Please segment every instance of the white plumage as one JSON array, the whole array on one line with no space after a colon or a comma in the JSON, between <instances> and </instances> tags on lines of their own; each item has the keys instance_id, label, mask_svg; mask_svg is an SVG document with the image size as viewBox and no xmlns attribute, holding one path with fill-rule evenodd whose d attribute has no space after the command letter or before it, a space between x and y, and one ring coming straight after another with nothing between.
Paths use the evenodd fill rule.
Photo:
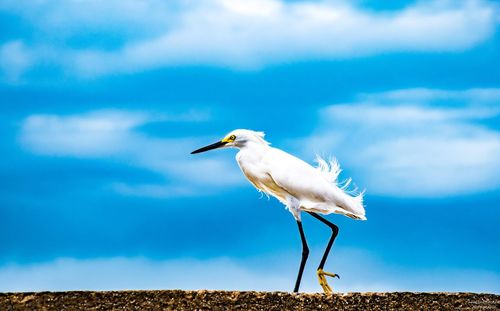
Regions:
<instances>
[{"instance_id":1,"label":"white plumage","mask_svg":"<svg viewBox=\"0 0 500 311\"><path fill-rule=\"evenodd\" d=\"M298 158L279 149L271 147L268 142L264 140L264 133L241 129L230 132L226 137L233 135L237 138L231 147L236 147L240 149L235 157L243 173L257 189L276 198L286 206L298 221L300 218L300 211L309 211L323 214L338 213L356 219L366 220L363 204L363 192L353 197L346 190L350 180L346 181L343 185L338 181L338 176L341 170L337 160L326 161L317 156L318 167L314 167Z\"/></svg>"}]
</instances>

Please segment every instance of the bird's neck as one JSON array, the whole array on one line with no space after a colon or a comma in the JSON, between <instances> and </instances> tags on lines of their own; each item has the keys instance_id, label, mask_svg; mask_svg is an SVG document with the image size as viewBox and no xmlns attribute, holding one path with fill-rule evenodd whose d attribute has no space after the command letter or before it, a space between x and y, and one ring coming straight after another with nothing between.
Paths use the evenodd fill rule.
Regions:
<instances>
[{"instance_id":1,"label":"bird's neck","mask_svg":"<svg viewBox=\"0 0 500 311\"><path fill-rule=\"evenodd\" d=\"M265 150L269 148L269 145L265 143L258 141L248 140L250 141L246 141L243 145L239 147L241 151L253 150Z\"/></svg>"},{"instance_id":2,"label":"bird's neck","mask_svg":"<svg viewBox=\"0 0 500 311\"><path fill-rule=\"evenodd\" d=\"M237 153L236 158L241 167L243 167L249 163L255 163L260 161L270 147L266 145L256 142L250 142L244 145L239 148L239 152Z\"/></svg>"}]
</instances>

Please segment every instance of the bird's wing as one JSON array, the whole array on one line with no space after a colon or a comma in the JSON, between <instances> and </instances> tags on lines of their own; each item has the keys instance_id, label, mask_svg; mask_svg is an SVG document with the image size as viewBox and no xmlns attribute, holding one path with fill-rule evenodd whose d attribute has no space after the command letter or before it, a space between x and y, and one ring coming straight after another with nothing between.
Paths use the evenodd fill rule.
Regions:
<instances>
[{"instance_id":1,"label":"bird's wing","mask_svg":"<svg viewBox=\"0 0 500 311\"><path fill-rule=\"evenodd\" d=\"M362 205L362 196L354 197L351 196L338 187L336 183L329 179L324 173L305 162L285 152L272 147L265 157L267 172L274 182L285 191L301 202L302 207L308 210L320 210L324 213L342 213L354 218L364 218L364 209Z\"/></svg>"},{"instance_id":2,"label":"bird's wing","mask_svg":"<svg viewBox=\"0 0 500 311\"><path fill-rule=\"evenodd\" d=\"M267 172L274 182L290 194L299 200L303 199L326 200L325 193L331 185L319 171L304 161L285 152L276 148L272 148L265 157Z\"/></svg>"}]
</instances>

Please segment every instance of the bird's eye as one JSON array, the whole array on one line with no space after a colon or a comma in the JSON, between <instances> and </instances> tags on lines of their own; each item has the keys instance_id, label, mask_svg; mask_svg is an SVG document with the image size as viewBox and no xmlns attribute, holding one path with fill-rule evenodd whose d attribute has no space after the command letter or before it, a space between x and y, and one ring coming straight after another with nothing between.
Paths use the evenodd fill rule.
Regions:
<instances>
[{"instance_id":1,"label":"bird's eye","mask_svg":"<svg viewBox=\"0 0 500 311\"><path fill-rule=\"evenodd\" d=\"M232 135L228 138L232 141L234 141L236 138L236 136L234 135Z\"/></svg>"}]
</instances>

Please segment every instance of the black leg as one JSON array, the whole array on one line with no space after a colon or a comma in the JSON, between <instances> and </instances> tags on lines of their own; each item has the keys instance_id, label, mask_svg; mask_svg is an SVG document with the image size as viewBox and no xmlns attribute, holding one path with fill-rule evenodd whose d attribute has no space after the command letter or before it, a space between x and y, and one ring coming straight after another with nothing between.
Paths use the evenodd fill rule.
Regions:
<instances>
[{"instance_id":1,"label":"black leg","mask_svg":"<svg viewBox=\"0 0 500 311\"><path fill-rule=\"evenodd\" d=\"M330 222L326 219L313 212L307 212L311 215L325 224L331 228L332 232L332 234L325 251L319 266L317 270L322 270L325 264L327 258L335 239L338 234L339 230L338 226Z\"/></svg>"},{"instance_id":2,"label":"black leg","mask_svg":"<svg viewBox=\"0 0 500 311\"><path fill-rule=\"evenodd\" d=\"M302 227L302 223L301 221L297 221L298 226L302 244L302 256L299 270L297 278L294 289L294 292L298 292L303 272L309 253L309 249L306 240L304 232Z\"/></svg>"}]
</instances>

